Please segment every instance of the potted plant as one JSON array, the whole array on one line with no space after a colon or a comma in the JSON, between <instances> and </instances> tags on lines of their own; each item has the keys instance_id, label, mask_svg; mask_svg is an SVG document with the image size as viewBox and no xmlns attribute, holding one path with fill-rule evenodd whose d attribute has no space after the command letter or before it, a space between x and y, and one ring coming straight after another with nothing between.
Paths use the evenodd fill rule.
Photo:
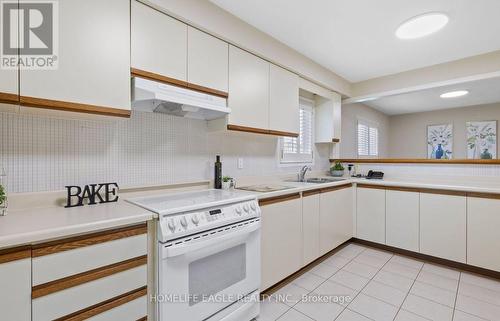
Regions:
<instances>
[{"instance_id":1,"label":"potted plant","mask_svg":"<svg viewBox=\"0 0 500 321\"><path fill-rule=\"evenodd\" d=\"M341 161L336 161L334 165L330 169L330 174L335 177L340 177L344 175L344 171L345 169L341 163L339 162Z\"/></svg>"},{"instance_id":2,"label":"potted plant","mask_svg":"<svg viewBox=\"0 0 500 321\"><path fill-rule=\"evenodd\" d=\"M4 186L0 184L0 216L6 215L5 214L7 206L7 197L6 192Z\"/></svg>"},{"instance_id":3,"label":"potted plant","mask_svg":"<svg viewBox=\"0 0 500 321\"><path fill-rule=\"evenodd\" d=\"M229 190L234 179L228 176L223 176L222 179L222 189L227 190Z\"/></svg>"}]
</instances>

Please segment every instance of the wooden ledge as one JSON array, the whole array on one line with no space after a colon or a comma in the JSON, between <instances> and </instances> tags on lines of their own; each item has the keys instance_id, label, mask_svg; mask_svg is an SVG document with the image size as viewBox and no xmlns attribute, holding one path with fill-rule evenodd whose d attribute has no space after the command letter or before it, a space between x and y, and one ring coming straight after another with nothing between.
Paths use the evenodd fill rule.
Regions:
<instances>
[{"instance_id":1,"label":"wooden ledge","mask_svg":"<svg viewBox=\"0 0 500 321\"><path fill-rule=\"evenodd\" d=\"M99 303L85 309L80 310L69 315L64 316L57 319L54 321L81 321L86 320L92 317L127 303L144 296L147 295L147 287L145 286L140 288L110 299ZM146 317L144 317L138 320L146 320Z\"/></svg>"},{"instance_id":2,"label":"wooden ledge","mask_svg":"<svg viewBox=\"0 0 500 321\"><path fill-rule=\"evenodd\" d=\"M206 93L220 97L224 98L228 98L228 93L223 91L207 87L181 80L165 76L155 73L135 68L131 68L131 76L136 77L142 78L166 84L184 88L188 88L199 92Z\"/></svg>"},{"instance_id":3,"label":"wooden ledge","mask_svg":"<svg viewBox=\"0 0 500 321\"><path fill-rule=\"evenodd\" d=\"M67 289L73 287L109 276L121 272L147 264L147 255L138 257L95 269L49 282L32 287L32 299L34 299Z\"/></svg>"},{"instance_id":4,"label":"wooden ledge","mask_svg":"<svg viewBox=\"0 0 500 321\"><path fill-rule=\"evenodd\" d=\"M287 137L298 137L299 135L298 133L294 133L288 132L279 131L264 129L257 128L244 126L227 124L227 130L244 132L268 135Z\"/></svg>"},{"instance_id":5,"label":"wooden ledge","mask_svg":"<svg viewBox=\"0 0 500 321\"><path fill-rule=\"evenodd\" d=\"M291 200L298 199L302 196L298 192L296 193L289 194L278 196L262 199L259 200L259 206L264 206L282 202L285 202Z\"/></svg>"},{"instance_id":6,"label":"wooden ledge","mask_svg":"<svg viewBox=\"0 0 500 321\"><path fill-rule=\"evenodd\" d=\"M38 108L57 110L64 111L84 113L100 115L107 116L111 116L128 118L132 115L130 110L107 107L93 105L62 101L45 99L33 97L20 96L19 103L23 106Z\"/></svg>"},{"instance_id":7,"label":"wooden ledge","mask_svg":"<svg viewBox=\"0 0 500 321\"><path fill-rule=\"evenodd\" d=\"M0 103L17 104L19 103L19 97L17 94L13 94L9 93L0 92Z\"/></svg>"},{"instance_id":8,"label":"wooden ledge","mask_svg":"<svg viewBox=\"0 0 500 321\"><path fill-rule=\"evenodd\" d=\"M49 242L36 245L33 246L32 257L37 257L75 249L115 240L147 233L147 225L145 224L138 225L100 232L74 237Z\"/></svg>"},{"instance_id":9,"label":"wooden ledge","mask_svg":"<svg viewBox=\"0 0 500 321\"><path fill-rule=\"evenodd\" d=\"M427 159L406 159L390 158L380 159L330 159L330 163L331 162L339 161L343 163L360 163L393 164L460 164L483 165L500 165L500 159L451 159L447 160Z\"/></svg>"},{"instance_id":10,"label":"wooden ledge","mask_svg":"<svg viewBox=\"0 0 500 321\"><path fill-rule=\"evenodd\" d=\"M6 249L4 250L0 250L0 264L24 259L32 257L31 256L31 247L29 246L21 246L23 247L18 247Z\"/></svg>"}]
</instances>

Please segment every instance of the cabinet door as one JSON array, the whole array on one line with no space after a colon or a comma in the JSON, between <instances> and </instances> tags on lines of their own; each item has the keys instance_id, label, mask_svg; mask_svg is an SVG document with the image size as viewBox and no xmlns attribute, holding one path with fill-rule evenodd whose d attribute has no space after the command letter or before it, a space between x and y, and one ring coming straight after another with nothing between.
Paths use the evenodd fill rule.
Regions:
<instances>
[{"instance_id":1,"label":"cabinet door","mask_svg":"<svg viewBox=\"0 0 500 321\"><path fill-rule=\"evenodd\" d=\"M187 25L156 10L136 1L132 1L131 24L131 66L133 68L182 81L187 81Z\"/></svg>"},{"instance_id":2,"label":"cabinet door","mask_svg":"<svg viewBox=\"0 0 500 321\"><path fill-rule=\"evenodd\" d=\"M300 269L302 265L302 222L301 199L296 199L262 206L262 241L262 247L261 251L262 261L262 284L261 289L266 289L280 281Z\"/></svg>"},{"instance_id":3,"label":"cabinet door","mask_svg":"<svg viewBox=\"0 0 500 321\"><path fill-rule=\"evenodd\" d=\"M270 84L269 123L270 130L299 134L299 86L298 88L299 78L297 75L277 66L270 64Z\"/></svg>"},{"instance_id":4,"label":"cabinet door","mask_svg":"<svg viewBox=\"0 0 500 321\"><path fill-rule=\"evenodd\" d=\"M251 54L233 46L229 46L229 93L228 104L231 109L231 113L227 122L232 125L263 129L269 129L269 72L270 64L267 62Z\"/></svg>"},{"instance_id":5,"label":"cabinet door","mask_svg":"<svg viewBox=\"0 0 500 321\"><path fill-rule=\"evenodd\" d=\"M21 101L27 104L44 105L48 108L52 108L56 103L48 101L40 101L40 99L54 100L67 103L75 103L120 109L130 110L130 3L126 0L111 0L107 1L93 0L66 0L58 1L59 11L59 45L58 68L54 70L21 70L20 75ZM84 107L67 104L56 104L61 105L62 109L76 109Z\"/></svg>"},{"instance_id":6,"label":"cabinet door","mask_svg":"<svg viewBox=\"0 0 500 321\"><path fill-rule=\"evenodd\" d=\"M189 83L208 88L213 89L227 93L228 89L228 55L229 45L225 42L214 37L208 34L188 26L188 55L187 66L188 70L187 79Z\"/></svg>"},{"instance_id":7,"label":"cabinet door","mask_svg":"<svg viewBox=\"0 0 500 321\"><path fill-rule=\"evenodd\" d=\"M340 187L340 189L324 193L321 193L320 200L320 256L332 250L352 237L353 231L353 219L352 215L353 203L352 187Z\"/></svg>"},{"instance_id":8,"label":"cabinet door","mask_svg":"<svg viewBox=\"0 0 500 321\"><path fill-rule=\"evenodd\" d=\"M395 247L417 252L419 251L419 192L400 191L388 190L386 192L386 244Z\"/></svg>"},{"instance_id":9,"label":"cabinet door","mask_svg":"<svg viewBox=\"0 0 500 321\"><path fill-rule=\"evenodd\" d=\"M0 112L3 110L1 103L17 103L19 99L18 84L18 67L13 69L2 69L0 73ZM18 44L18 23L11 20L10 28L13 28L10 33L10 44ZM19 15L11 15L11 19L17 19ZM1 67L4 68L3 62ZM18 57L16 54L14 58Z\"/></svg>"},{"instance_id":10,"label":"cabinet door","mask_svg":"<svg viewBox=\"0 0 500 321\"><path fill-rule=\"evenodd\" d=\"M467 264L497 271L500 271L500 232L500 200L496 199L489 199L468 197L467 202Z\"/></svg>"},{"instance_id":11,"label":"cabinet door","mask_svg":"<svg viewBox=\"0 0 500 321\"><path fill-rule=\"evenodd\" d=\"M302 201L302 214L303 236L303 265L306 265L316 259L320 256L320 252L319 248L320 244L320 235L319 231L320 227L320 193L312 195L303 196Z\"/></svg>"},{"instance_id":12,"label":"cabinet door","mask_svg":"<svg viewBox=\"0 0 500 321\"><path fill-rule=\"evenodd\" d=\"M364 240L385 244L385 214L386 210L385 203L385 195L386 191L383 189L365 188L359 187L357 189L357 237Z\"/></svg>"},{"instance_id":13,"label":"cabinet door","mask_svg":"<svg viewBox=\"0 0 500 321\"><path fill-rule=\"evenodd\" d=\"M443 258L464 263L466 262L466 197L462 196L422 193L420 195L420 251L425 254Z\"/></svg>"},{"instance_id":14,"label":"cabinet door","mask_svg":"<svg viewBox=\"0 0 500 321\"><path fill-rule=\"evenodd\" d=\"M14 258L12 260L7 257L17 254L0 254L0 302L1 320L31 321L31 258L18 259ZM28 254L22 256L29 256L30 250L26 250Z\"/></svg>"}]
</instances>

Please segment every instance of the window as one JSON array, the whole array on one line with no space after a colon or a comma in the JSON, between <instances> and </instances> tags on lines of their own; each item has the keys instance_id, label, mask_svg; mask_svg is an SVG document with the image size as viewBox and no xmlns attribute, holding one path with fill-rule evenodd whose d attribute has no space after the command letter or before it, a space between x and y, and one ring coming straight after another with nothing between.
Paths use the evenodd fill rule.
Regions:
<instances>
[{"instance_id":1,"label":"window","mask_svg":"<svg viewBox=\"0 0 500 321\"><path fill-rule=\"evenodd\" d=\"M281 163L313 163L313 134L314 102L305 98L300 97L299 106L299 120L300 128L299 137L296 138L292 137L283 137L281 140Z\"/></svg>"},{"instance_id":2,"label":"window","mask_svg":"<svg viewBox=\"0 0 500 321\"><path fill-rule=\"evenodd\" d=\"M358 149L358 156L378 156L378 128L375 126L363 121L358 121L357 131Z\"/></svg>"}]
</instances>

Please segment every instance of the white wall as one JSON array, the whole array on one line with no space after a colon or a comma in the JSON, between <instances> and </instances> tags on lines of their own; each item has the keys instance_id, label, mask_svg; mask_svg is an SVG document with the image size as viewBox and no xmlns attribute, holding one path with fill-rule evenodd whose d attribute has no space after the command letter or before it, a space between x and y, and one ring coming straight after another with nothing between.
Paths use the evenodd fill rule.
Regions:
<instances>
[{"instance_id":1,"label":"white wall","mask_svg":"<svg viewBox=\"0 0 500 321\"><path fill-rule=\"evenodd\" d=\"M379 129L379 158L385 158L388 154L388 148L389 120L388 116L364 104L357 103L355 104L342 105L342 136L340 148L340 158L358 158L357 151L357 127L358 119L367 120L377 124Z\"/></svg>"},{"instance_id":2,"label":"white wall","mask_svg":"<svg viewBox=\"0 0 500 321\"><path fill-rule=\"evenodd\" d=\"M452 123L454 135L454 153L453 158L460 159L466 158L466 130L465 125L467 121L496 120L500 122L500 103L495 104L474 106L427 112L391 116L389 124L389 158L427 158L427 125L433 124Z\"/></svg>"},{"instance_id":3,"label":"white wall","mask_svg":"<svg viewBox=\"0 0 500 321\"><path fill-rule=\"evenodd\" d=\"M208 180L213 178L213 164L216 154L222 154L223 174L236 177L298 172L298 166L286 167L280 166L278 160L278 138L251 134L217 133L209 132L205 121L176 117L170 115L133 112L131 119L114 121L67 119L28 114L0 113L0 166L5 168L8 175L8 188L10 192L31 192L63 190L65 185L81 185L100 182L116 182L122 187L147 186ZM329 166L328 149L323 147L316 151L315 169L327 170ZM240 156L244 160L244 169L237 169L237 160Z\"/></svg>"}]
</instances>

